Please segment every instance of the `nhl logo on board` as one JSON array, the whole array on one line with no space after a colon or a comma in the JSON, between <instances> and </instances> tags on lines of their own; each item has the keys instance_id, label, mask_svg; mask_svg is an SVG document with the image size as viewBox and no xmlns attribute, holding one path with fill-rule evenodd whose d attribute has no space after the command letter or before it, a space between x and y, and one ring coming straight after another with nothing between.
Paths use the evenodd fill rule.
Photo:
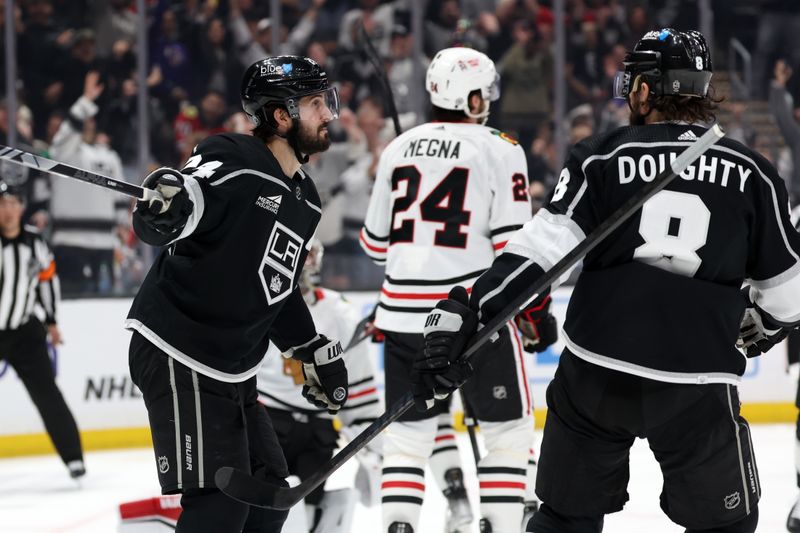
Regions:
<instances>
[{"instance_id":1,"label":"nhl logo on board","mask_svg":"<svg viewBox=\"0 0 800 533\"><path fill-rule=\"evenodd\" d=\"M741 501L739 492L737 491L732 494L725 497L724 500L724 505L727 510L732 510L739 506Z\"/></svg>"},{"instance_id":2,"label":"nhl logo on board","mask_svg":"<svg viewBox=\"0 0 800 533\"><path fill-rule=\"evenodd\" d=\"M275 274L271 279L269 287L271 291L275 293L279 293L281 289L282 285L282 280L281 280L279 275Z\"/></svg>"},{"instance_id":3,"label":"nhl logo on board","mask_svg":"<svg viewBox=\"0 0 800 533\"><path fill-rule=\"evenodd\" d=\"M158 467L160 474L164 474L169 471L169 465L168 460L166 456L159 456L158 459Z\"/></svg>"}]
</instances>

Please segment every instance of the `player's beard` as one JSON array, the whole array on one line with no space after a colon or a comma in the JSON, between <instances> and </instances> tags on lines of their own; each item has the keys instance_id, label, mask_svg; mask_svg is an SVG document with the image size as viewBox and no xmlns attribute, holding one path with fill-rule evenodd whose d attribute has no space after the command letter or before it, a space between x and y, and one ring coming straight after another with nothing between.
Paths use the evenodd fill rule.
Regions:
<instances>
[{"instance_id":1,"label":"player's beard","mask_svg":"<svg viewBox=\"0 0 800 533\"><path fill-rule=\"evenodd\" d=\"M309 155L326 151L330 146L331 143L329 135L327 132L327 124L323 124L317 127L316 131L312 131L303 121L297 121L296 129L298 150L303 154Z\"/></svg>"},{"instance_id":2,"label":"player's beard","mask_svg":"<svg viewBox=\"0 0 800 533\"><path fill-rule=\"evenodd\" d=\"M630 111L629 120L629 124L633 126L640 126L645 125L646 115L641 113L639 110L639 106L633 106Z\"/></svg>"}]
</instances>

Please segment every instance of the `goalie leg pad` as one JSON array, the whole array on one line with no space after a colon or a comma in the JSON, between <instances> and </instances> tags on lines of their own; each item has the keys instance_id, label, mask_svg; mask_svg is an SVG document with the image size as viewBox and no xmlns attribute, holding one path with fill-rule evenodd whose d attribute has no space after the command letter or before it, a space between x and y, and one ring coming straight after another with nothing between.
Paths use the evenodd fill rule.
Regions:
<instances>
[{"instance_id":1,"label":"goalie leg pad","mask_svg":"<svg viewBox=\"0 0 800 533\"><path fill-rule=\"evenodd\" d=\"M424 469L432 450L436 426L436 418L411 422L395 422L388 427L384 435L384 458L381 489L383 524L384 532L395 522L407 523L416 531L425 490Z\"/></svg>"},{"instance_id":2,"label":"goalie leg pad","mask_svg":"<svg viewBox=\"0 0 800 533\"><path fill-rule=\"evenodd\" d=\"M530 449L533 443L533 420L530 415L522 418L506 422L480 422L481 430L488 453L480 462L478 473L482 516L488 520L496 531L514 531L519 528L523 517L527 470Z\"/></svg>"}]
</instances>

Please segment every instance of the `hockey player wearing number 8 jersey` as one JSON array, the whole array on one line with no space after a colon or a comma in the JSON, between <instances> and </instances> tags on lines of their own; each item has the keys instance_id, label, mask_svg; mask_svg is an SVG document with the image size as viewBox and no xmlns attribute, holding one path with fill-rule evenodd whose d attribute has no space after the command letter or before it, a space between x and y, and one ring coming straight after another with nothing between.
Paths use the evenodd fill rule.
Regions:
<instances>
[{"instance_id":1,"label":"hockey player wearing number 8 jersey","mask_svg":"<svg viewBox=\"0 0 800 533\"><path fill-rule=\"evenodd\" d=\"M385 335L386 403L391 405L410 389L414 360L422 345L426 313L457 283L469 288L505 245L510 235L531 218L526 160L522 148L506 134L482 125L489 113L490 102L499 96L494 64L486 55L467 48L448 48L437 53L427 70L426 85L433 108L433 121L411 129L392 141L382 153L360 241L365 253L377 263L386 265L386 275L379 299L375 324ZM487 450L478 467L483 531L519 532L522 515L528 453L533 441L533 420L522 347L513 324L509 323L496 341L482 349L474 358L475 378L463 389L478 422ZM434 445L438 415L447 409L447 402L440 402L427 413L408 411L385 431L382 492L383 532L409 533L416 529L425 490L424 469ZM532 321L549 316L545 306ZM536 338L536 325L525 330Z\"/></svg>"},{"instance_id":2,"label":"hockey player wearing number 8 jersey","mask_svg":"<svg viewBox=\"0 0 800 533\"><path fill-rule=\"evenodd\" d=\"M540 455L536 491L543 504L526 528L536 533L595 533L602 531L604 514L620 511L628 498L629 451L636 438L647 438L664 476L660 505L669 518L690 532L754 533L758 521L759 479L748 424L741 416L737 388L747 363L737 344L751 357L766 351L800 321L800 237L790 223L785 183L766 159L736 141L724 137L585 256L582 271L571 297L564 326L565 349L547 393L548 412ZM708 90L712 73L711 54L700 32L665 29L647 33L626 57L614 93L631 107L631 125L586 139L571 149L558 183L547 205L513 237L488 271L474 285L468 304L453 298L437 304L437 313L460 317L463 327L432 327L426 333L426 355L440 354L448 341L456 352L480 322L491 320L516 294L530 286L664 169L668 161L704 134L717 106ZM454 372L459 353L448 353L438 360L428 356L418 362L431 377ZM433 396L434 391L425 391L421 401Z\"/></svg>"}]
</instances>

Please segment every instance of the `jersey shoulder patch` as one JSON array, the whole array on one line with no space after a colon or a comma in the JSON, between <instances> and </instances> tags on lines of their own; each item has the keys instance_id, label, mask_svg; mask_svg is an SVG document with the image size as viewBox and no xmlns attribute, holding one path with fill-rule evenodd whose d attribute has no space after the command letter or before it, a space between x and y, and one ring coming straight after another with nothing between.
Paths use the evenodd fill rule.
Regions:
<instances>
[{"instance_id":1,"label":"jersey shoulder patch","mask_svg":"<svg viewBox=\"0 0 800 533\"><path fill-rule=\"evenodd\" d=\"M498 136L501 139L513 145L517 145L520 143L515 138L505 132L500 130L492 129L490 131L492 135Z\"/></svg>"}]
</instances>

